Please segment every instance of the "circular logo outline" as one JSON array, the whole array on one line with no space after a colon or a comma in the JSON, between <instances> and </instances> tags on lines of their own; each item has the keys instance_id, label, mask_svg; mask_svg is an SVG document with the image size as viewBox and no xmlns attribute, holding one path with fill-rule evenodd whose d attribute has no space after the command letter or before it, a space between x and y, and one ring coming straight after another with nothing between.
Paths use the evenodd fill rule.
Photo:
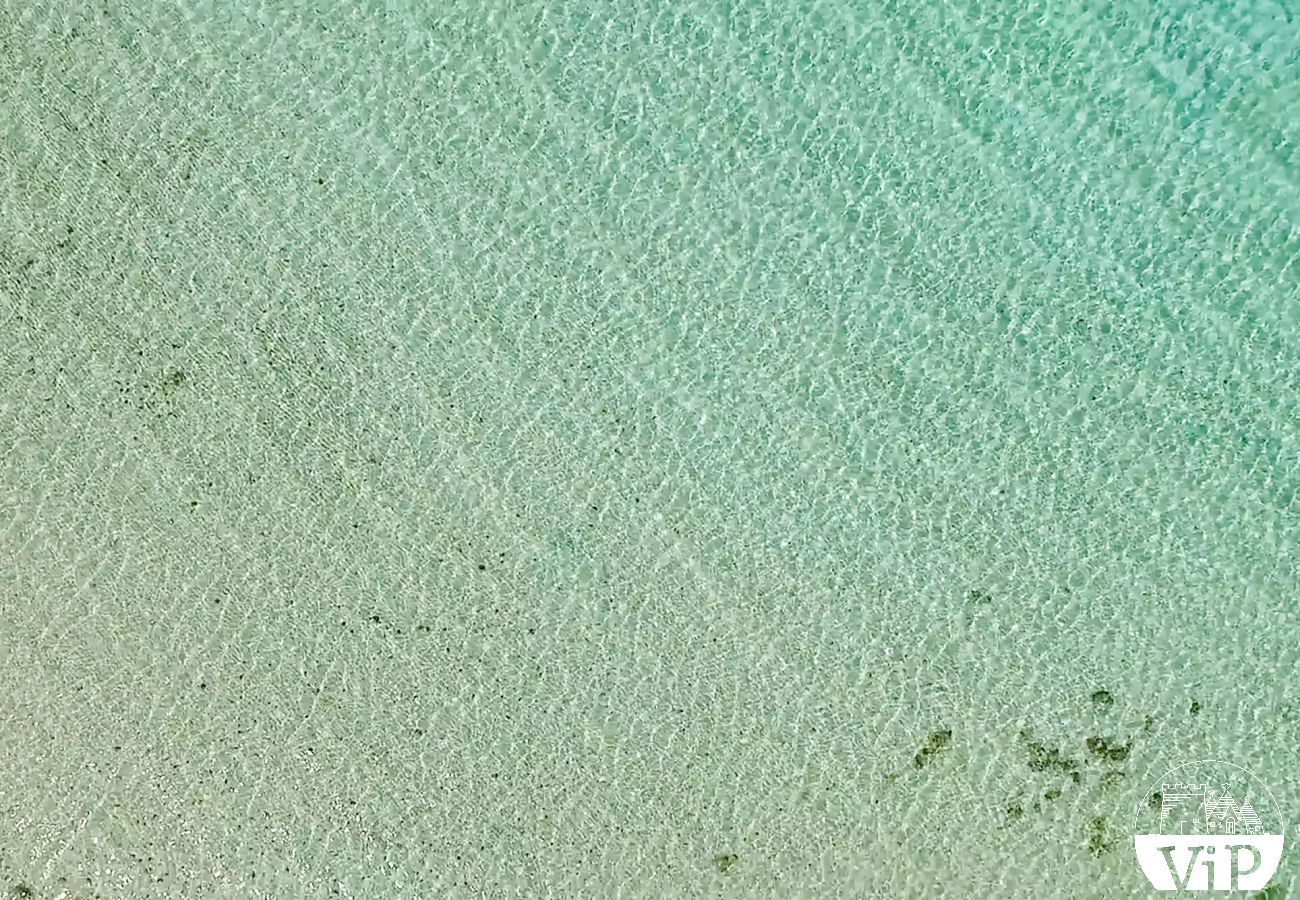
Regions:
<instances>
[{"instance_id":1,"label":"circular logo outline","mask_svg":"<svg viewBox=\"0 0 1300 900\"><path fill-rule=\"evenodd\" d=\"M1156 784L1163 784L1169 775L1185 768L1207 764L1227 766L1237 770L1256 782L1264 789L1273 807L1279 830L1270 834L1286 835L1287 823L1282 813L1281 806L1266 783L1250 770L1238 764L1212 758L1204 758L1181 764L1170 769L1154 781L1148 783L1148 790L1144 792L1135 810L1132 825L1132 834L1152 833L1140 831L1138 827L1143 805L1152 794Z\"/></svg>"}]
</instances>

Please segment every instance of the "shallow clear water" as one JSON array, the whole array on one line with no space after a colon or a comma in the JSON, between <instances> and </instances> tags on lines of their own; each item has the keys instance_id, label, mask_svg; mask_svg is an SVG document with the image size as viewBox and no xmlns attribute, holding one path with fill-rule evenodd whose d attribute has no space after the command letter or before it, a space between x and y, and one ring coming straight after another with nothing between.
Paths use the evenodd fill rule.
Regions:
<instances>
[{"instance_id":1,"label":"shallow clear water","mask_svg":"<svg viewBox=\"0 0 1300 900\"><path fill-rule=\"evenodd\" d=\"M686 4L62 4L55 10L0 0L0 880L38 896L1142 897L1131 826L1153 778L1207 756L1250 768L1293 818L1300 807L1300 613L1296 564L1300 433L1300 26L1281 4ZM1290 851L1275 889L1297 883Z\"/></svg>"}]
</instances>

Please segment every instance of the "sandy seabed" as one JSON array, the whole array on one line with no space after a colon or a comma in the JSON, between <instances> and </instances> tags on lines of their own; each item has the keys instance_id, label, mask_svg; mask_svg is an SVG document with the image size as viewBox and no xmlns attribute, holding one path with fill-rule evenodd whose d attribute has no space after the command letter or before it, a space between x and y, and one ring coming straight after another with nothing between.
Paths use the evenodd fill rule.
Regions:
<instances>
[{"instance_id":1,"label":"sandy seabed","mask_svg":"<svg viewBox=\"0 0 1300 900\"><path fill-rule=\"evenodd\" d=\"M1270 4L1163 4L1160 12L1038 4L447 4L163 3L34 5L0 1L0 887L16 897L1144 897L1132 839L1153 782L1174 766L1211 757L1249 768L1293 817L1300 801L1297 567L1300 334L1300 31ZM1294 852L1284 854L1275 897L1296 884Z\"/></svg>"}]
</instances>

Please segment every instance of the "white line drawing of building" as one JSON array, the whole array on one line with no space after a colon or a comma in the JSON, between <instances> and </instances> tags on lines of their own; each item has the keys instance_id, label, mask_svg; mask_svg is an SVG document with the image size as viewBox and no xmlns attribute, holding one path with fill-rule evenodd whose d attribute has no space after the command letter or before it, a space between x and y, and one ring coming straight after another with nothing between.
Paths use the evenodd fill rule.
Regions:
<instances>
[{"instance_id":1,"label":"white line drawing of building","mask_svg":"<svg viewBox=\"0 0 1300 900\"><path fill-rule=\"evenodd\" d=\"M1161 833L1169 833L1170 819L1177 813L1175 829L1178 833L1189 834L1254 835L1263 833L1262 823L1248 795L1242 804L1236 801L1228 784L1223 784L1221 792L1210 789L1206 783L1180 783L1162 783L1159 829ZM1189 816L1187 805L1195 804Z\"/></svg>"},{"instance_id":2,"label":"white line drawing of building","mask_svg":"<svg viewBox=\"0 0 1300 900\"><path fill-rule=\"evenodd\" d=\"M1238 805L1231 793L1228 785L1224 783L1222 795L1216 797L1207 792L1204 807L1207 833L1216 834L1258 834L1262 832L1261 823L1255 810L1248 797L1242 805Z\"/></svg>"},{"instance_id":3,"label":"white line drawing of building","mask_svg":"<svg viewBox=\"0 0 1300 900\"><path fill-rule=\"evenodd\" d=\"M1196 814L1190 819L1185 815L1179 817L1180 833L1200 833L1204 821L1203 814L1207 788L1206 783L1163 783L1161 793L1161 806L1159 828L1160 833L1168 833L1168 823L1171 814L1187 803L1192 802L1196 803Z\"/></svg>"}]
</instances>

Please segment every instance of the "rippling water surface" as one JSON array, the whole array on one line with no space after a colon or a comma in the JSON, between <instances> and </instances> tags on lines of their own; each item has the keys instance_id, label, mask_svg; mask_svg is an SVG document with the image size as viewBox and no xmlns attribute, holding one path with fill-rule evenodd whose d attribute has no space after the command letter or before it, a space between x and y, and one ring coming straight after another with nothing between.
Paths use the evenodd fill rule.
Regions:
<instances>
[{"instance_id":1,"label":"rippling water surface","mask_svg":"<svg viewBox=\"0 0 1300 900\"><path fill-rule=\"evenodd\" d=\"M1121 897L1146 893L1133 851L1133 818L1160 772L1208 756L1250 768L1292 817L1300 811L1300 587L1295 558L1300 536L1300 25L1284 3L740 3L25 3L0 1L0 891L38 897ZM1286 855L1276 891L1297 883Z\"/></svg>"}]
</instances>

